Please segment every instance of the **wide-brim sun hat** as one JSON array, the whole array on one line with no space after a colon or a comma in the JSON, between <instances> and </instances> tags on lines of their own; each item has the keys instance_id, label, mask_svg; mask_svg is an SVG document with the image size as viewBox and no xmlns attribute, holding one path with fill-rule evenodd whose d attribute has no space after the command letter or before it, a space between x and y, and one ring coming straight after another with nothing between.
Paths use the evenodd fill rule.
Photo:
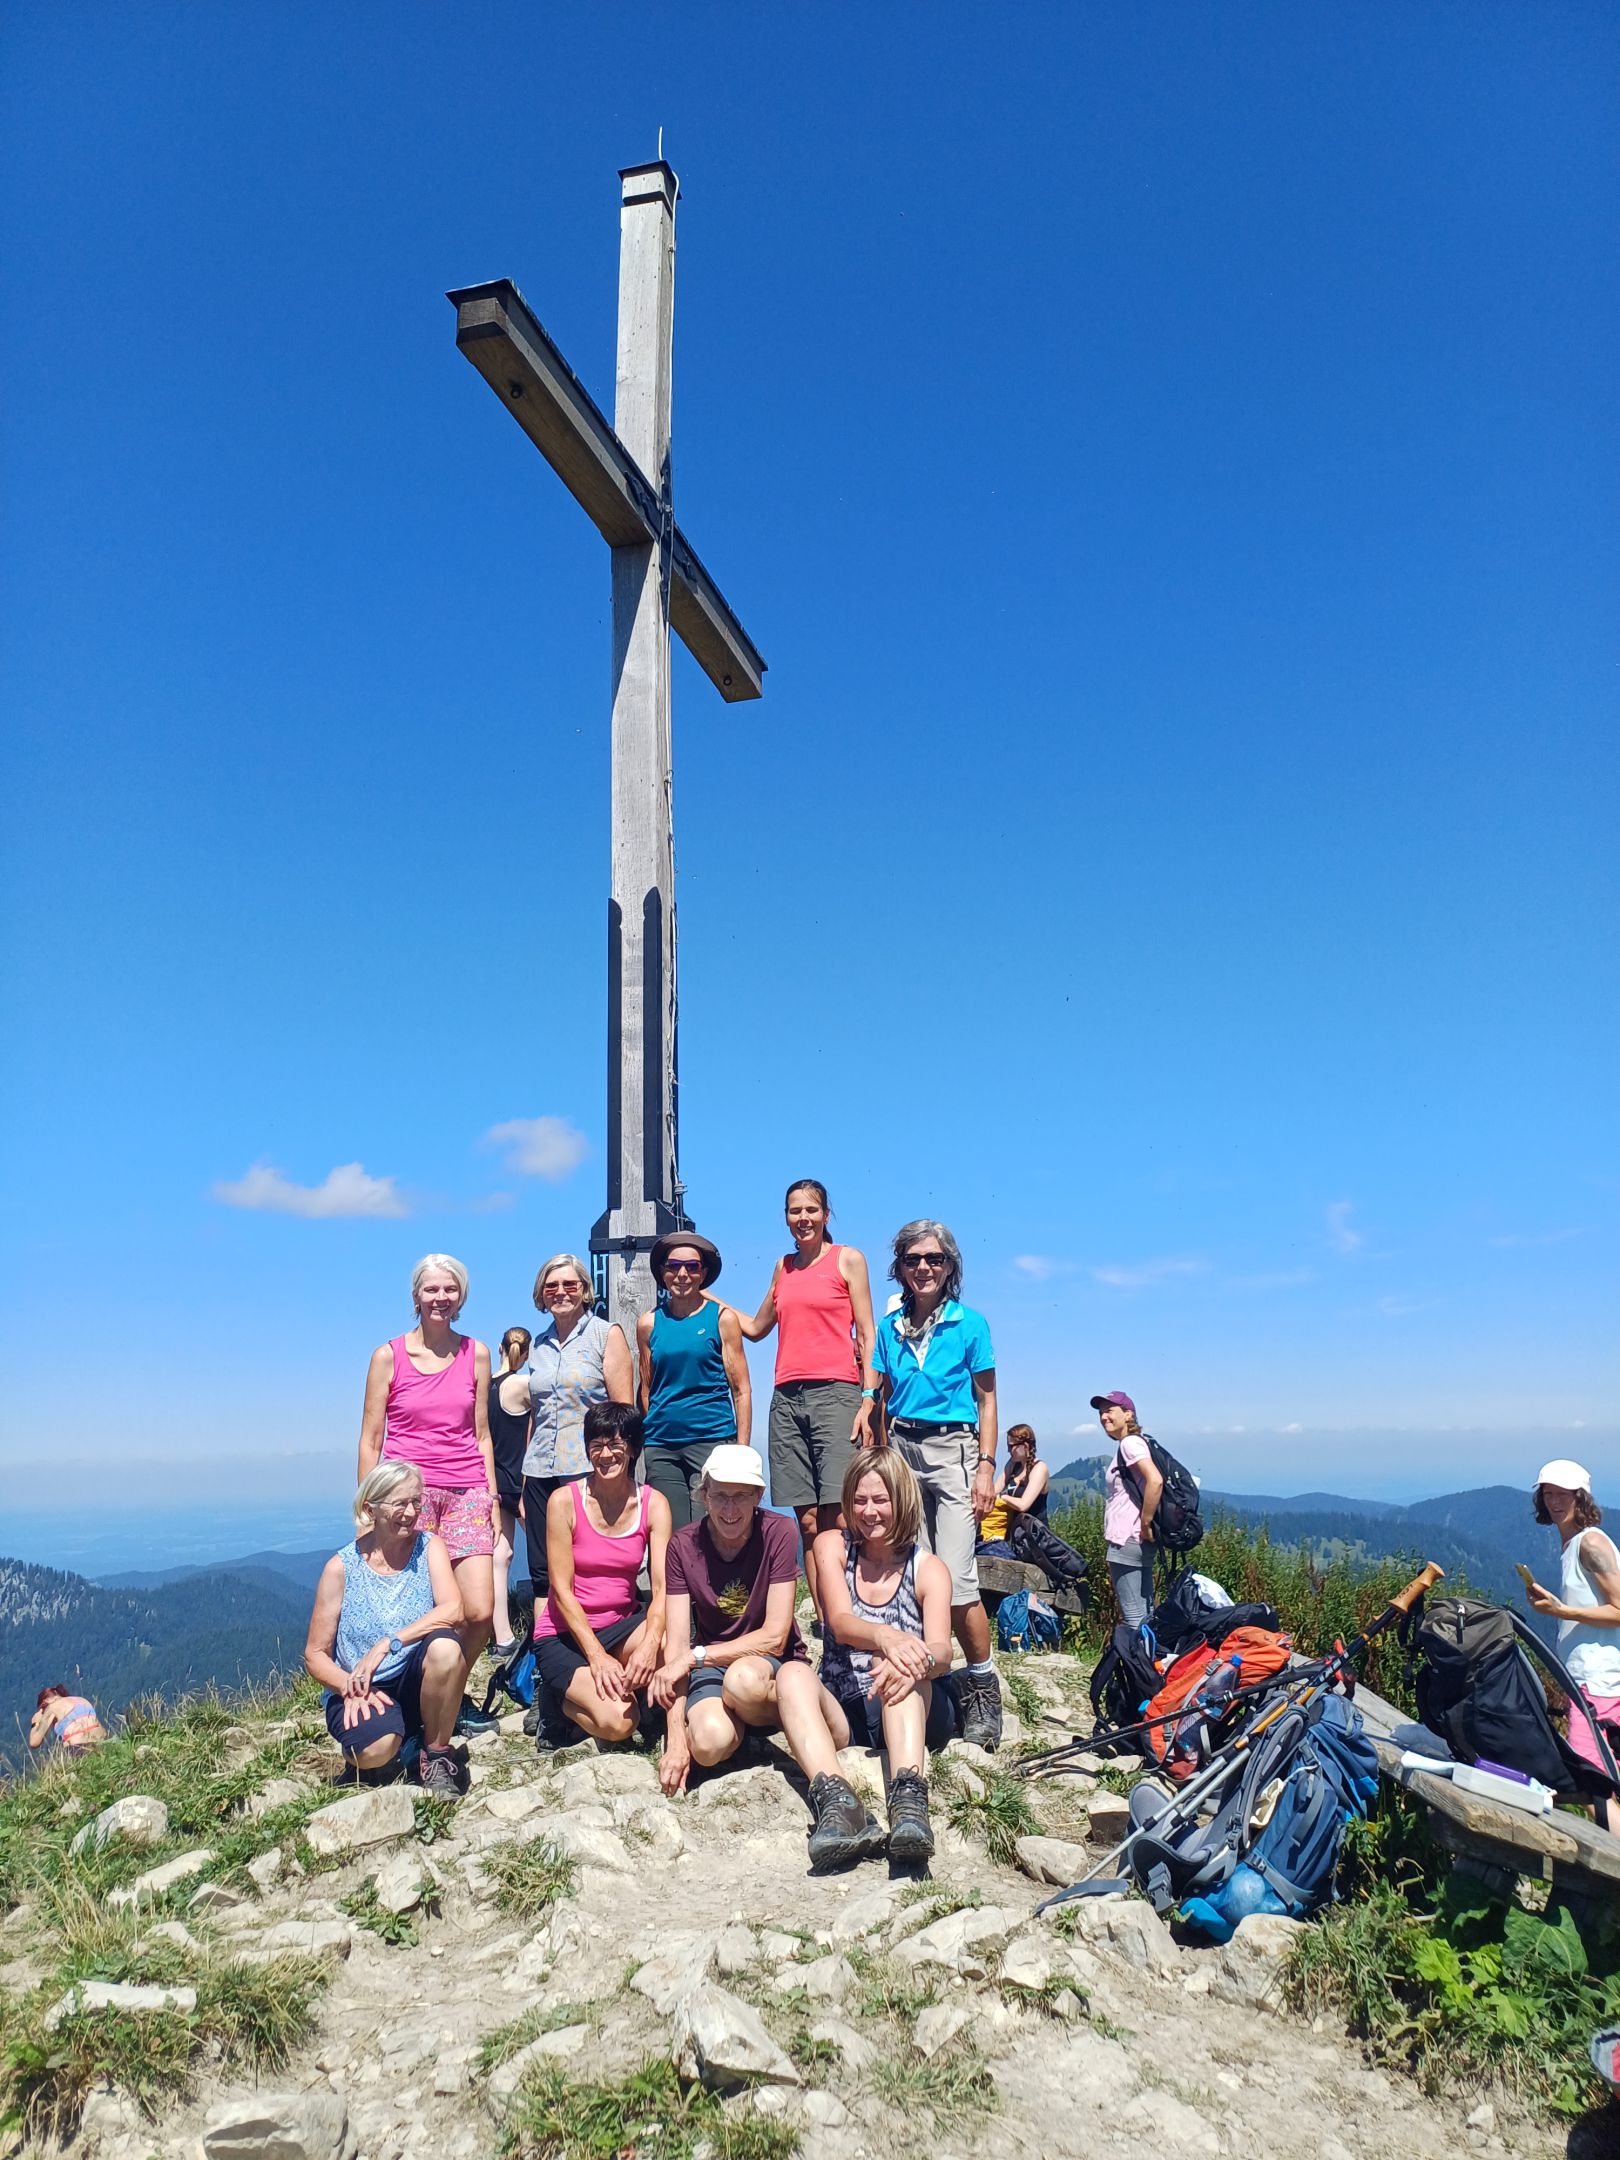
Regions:
<instances>
[{"instance_id":1,"label":"wide-brim sun hat","mask_svg":"<svg viewBox=\"0 0 1620 2160\"><path fill-rule=\"evenodd\" d=\"M735 1443L722 1443L713 1448L703 1464L701 1476L717 1484L751 1486L763 1492L766 1485L764 1462L759 1452L750 1445Z\"/></svg>"},{"instance_id":2,"label":"wide-brim sun hat","mask_svg":"<svg viewBox=\"0 0 1620 2160\"><path fill-rule=\"evenodd\" d=\"M660 1279L670 1253L680 1247L690 1247L698 1253L704 1264L703 1285L707 1287L717 1280L722 1268L722 1255L712 1241L693 1231L670 1232L658 1239L651 1248L650 1265L655 1278Z\"/></svg>"},{"instance_id":3,"label":"wide-brim sun hat","mask_svg":"<svg viewBox=\"0 0 1620 2160\"><path fill-rule=\"evenodd\" d=\"M1549 1462L1541 1468L1535 1481L1535 1486L1550 1485L1561 1490L1591 1493L1590 1472L1573 1459L1561 1458Z\"/></svg>"}]
</instances>

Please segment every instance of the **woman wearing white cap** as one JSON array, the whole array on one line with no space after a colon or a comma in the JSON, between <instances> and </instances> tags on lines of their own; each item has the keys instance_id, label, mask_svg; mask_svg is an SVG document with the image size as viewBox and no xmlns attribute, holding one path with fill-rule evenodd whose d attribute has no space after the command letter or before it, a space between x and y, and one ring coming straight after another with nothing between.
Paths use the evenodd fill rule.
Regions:
<instances>
[{"instance_id":1,"label":"woman wearing white cap","mask_svg":"<svg viewBox=\"0 0 1620 2160\"><path fill-rule=\"evenodd\" d=\"M1620 1726L1620 1556L1612 1539L1599 1528L1601 1513L1592 1496L1589 1471L1569 1458L1545 1463L1537 1478L1534 1495L1536 1521L1556 1526L1562 1543L1561 1598L1535 1583L1527 1587L1527 1600L1536 1612L1559 1621L1557 1652L1600 1723ZM1584 1718L1571 1714L1568 1737L1574 1751L1601 1770L1595 1740ZM1620 1809L1613 1800L1596 1803L1598 1824L1613 1831L1620 1828Z\"/></svg>"},{"instance_id":2,"label":"woman wearing white cap","mask_svg":"<svg viewBox=\"0 0 1620 2160\"><path fill-rule=\"evenodd\" d=\"M666 1621L663 1663L652 1681L649 1697L669 1714L659 1778L667 1794L684 1789L691 1766L713 1767L733 1757L748 1731L780 1728L811 1789L810 1859L815 1868L841 1865L883 1850L885 1836L841 1774L817 1679L794 1617L798 1572L798 1536L793 1517L760 1511L765 1484L763 1460L753 1447L731 1442L712 1448L699 1480L700 1515L670 1538L665 1561Z\"/></svg>"}]
</instances>

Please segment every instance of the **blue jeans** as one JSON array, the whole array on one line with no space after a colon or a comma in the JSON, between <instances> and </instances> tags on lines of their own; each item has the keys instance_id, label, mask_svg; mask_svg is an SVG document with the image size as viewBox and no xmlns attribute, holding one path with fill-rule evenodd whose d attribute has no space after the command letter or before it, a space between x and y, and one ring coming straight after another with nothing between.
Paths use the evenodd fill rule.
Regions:
<instances>
[{"instance_id":1,"label":"blue jeans","mask_svg":"<svg viewBox=\"0 0 1620 2160\"><path fill-rule=\"evenodd\" d=\"M1134 1628L1149 1617L1154 1603L1153 1548L1134 1541L1129 1544L1107 1546L1107 1565L1122 1620Z\"/></svg>"}]
</instances>

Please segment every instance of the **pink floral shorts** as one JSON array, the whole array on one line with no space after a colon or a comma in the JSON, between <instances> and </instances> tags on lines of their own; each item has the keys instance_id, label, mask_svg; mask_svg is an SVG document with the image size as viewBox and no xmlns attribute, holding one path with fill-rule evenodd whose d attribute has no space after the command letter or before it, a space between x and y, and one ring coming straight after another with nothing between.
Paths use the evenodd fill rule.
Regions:
<instances>
[{"instance_id":1,"label":"pink floral shorts","mask_svg":"<svg viewBox=\"0 0 1620 2160\"><path fill-rule=\"evenodd\" d=\"M1602 1768L1591 1727L1579 1710L1572 1708L1569 1718L1568 1740L1575 1753L1596 1768ZM1581 1692L1601 1723L1620 1722L1620 1696L1599 1696L1583 1688Z\"/></svg>"},{"instance_id":2,"label":"pink floral shorts","mask_svg":"<svg viewBox=\"0 0 1620 2160\"><path fill-rule=\"evenodd\" d=\"M489 1557L493 1554L492 1497L486 1488L442 1488L424 1484L419 1530L438 1533L452 1561L473 1557Z\"/></svg>"}]
</instances>

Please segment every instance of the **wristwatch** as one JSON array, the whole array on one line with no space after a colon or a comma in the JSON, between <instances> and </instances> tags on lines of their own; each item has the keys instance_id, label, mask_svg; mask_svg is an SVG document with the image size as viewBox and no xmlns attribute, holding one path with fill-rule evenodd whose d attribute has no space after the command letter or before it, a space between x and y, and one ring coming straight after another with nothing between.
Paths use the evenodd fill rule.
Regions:
<instances>
[{"instance_id":1,"label":"wristwatch","mask_svg":"<svg viewBox=\"0 0 1620 2160\"><path fill-rule=\"evenodd\" d=\"M402 1653L406 1646L400 1637L396 1634L389 1638L388 1647L390 1655L396 1656Z\"/></svg>"},{"instance_id":2,"label":"wristwatch","mask_svg":"<svg viewBox=\"0 0 1620 2160\"><path fill-rule=\"evenodd\" d=\"M692 1644L691 1649L694 1670L706 1662L706 1647L699 1644Z\"/></svg>"}]
</instances>

